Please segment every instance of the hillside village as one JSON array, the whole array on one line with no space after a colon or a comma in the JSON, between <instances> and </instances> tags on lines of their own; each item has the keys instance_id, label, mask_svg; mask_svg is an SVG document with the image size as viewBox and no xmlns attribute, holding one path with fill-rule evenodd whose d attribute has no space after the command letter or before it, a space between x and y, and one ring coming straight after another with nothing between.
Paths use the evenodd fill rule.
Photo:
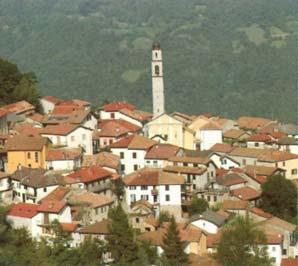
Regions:
<instances>
[{"instance_id":1,"label":"hillside village","mask_svg":"<svg viewBox=\"0 0 298 266\"><path fill-rule=\"evenodd\" d=\"M297 125L289 124L260 117L242 116L235 120L206 113L200 114L166 113L164 103L164 92L161 50L159 45L155 44L152 51L152 71L153 113L143 112L141 107L123 101L107 103L98 109L91 108L91 103L81 99L63 99L53 96L45 96L40 99L40 110L26 101L19 101L0 108L0 195L1 205L9 207L6 219L13 228L25 227L36 241L54 235L49 226L54 220L58 220L62 228L72 236L71 246L77 246L90 236L104 240L109 235L108 218L109 209L120 204L127 214L132 227L138 230L140 239L150 241L151 245L156 247L159 255L163 252L162 237L167 229L166 223L159 223L159 216L166 213L175 217L181 239L184 244L184 250L194 265L217 265L209 255L215 254L223 227L235 216L249 216L265 234L269 257L274 259L274 266L294 265L298 256L297 225L282 219L260 208L259 203L262 196L262 186L271 175L280 175L298 185L298 136ZM205 200L209 207L201 213L195 215L188 210L194 197ZM108 254L104 257L107 263L111 259Z\"/></svg>"}]
</instances>

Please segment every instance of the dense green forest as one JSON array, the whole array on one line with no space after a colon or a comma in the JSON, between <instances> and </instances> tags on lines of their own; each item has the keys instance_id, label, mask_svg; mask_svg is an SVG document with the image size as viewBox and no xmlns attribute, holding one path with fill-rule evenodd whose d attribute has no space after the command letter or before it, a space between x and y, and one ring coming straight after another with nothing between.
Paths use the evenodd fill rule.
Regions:
<instances>
[{"instance_id":1,"label":"dense green forest","mask_svg":"<svg viewBox=\"0 0 298 266\"><path fill-rule=\"evenodd\" d=\"M126 100L135 103L141 108L151 111L151 82L150 75L151 45L153 41L159 41L163 47L166 96L166 108L169 112L174 110L197 114L208 111L225 116L234 117L245 114L266 116L292 122L296 120L297 96L297 4L295 0L145 0L0 0L0 56L18 65L23 72L33 71L38 77L40 94L52 94L62 97L81 97L91 100L94 105L99 105L105 100Z\"/></svg>"}]
</instances>

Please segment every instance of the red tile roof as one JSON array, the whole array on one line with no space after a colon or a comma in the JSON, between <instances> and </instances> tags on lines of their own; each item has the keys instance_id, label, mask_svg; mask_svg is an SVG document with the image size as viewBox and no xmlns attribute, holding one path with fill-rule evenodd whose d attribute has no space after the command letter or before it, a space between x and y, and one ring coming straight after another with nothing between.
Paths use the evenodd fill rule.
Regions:
<instances>
[{"instance_id":1,"label":"red tile roof","mask_svg":"<svg viewBox=\"0 0 298 266\"><path fill-rule=\"evenodd\" d=\"M19 134L24 135L31 136L29 135L38 136L40 137L40 135L39 133L41 128L36 127L35 128L33 124L28 123L24 123L22 124L18 124L12 129L18 132Z\"/></svg>"},{"instance_id":2,"label":"red tile roof","mask_svg":"<svg viewBox=\"0 0 298 266\"><path fill-rule=\"evenodd\" d=\"M39 205L27 203L19 203L12 206L12 207L7 214L8 215L18 217L27 218L31 218L38 214L38 207Z\"/></svg>"},{"instance_id":3,"label":"red tile roof","mask_svg":"<svg viewBox=\"0 0 298 266\"><path fill-rule=\"evenodd\" d=\"M117 155L107 152L100 152L100 153L92 155L84 155L83 157L83 161L82 165L87 167L90 166L97 166L111 168L117 170L119 169L120 163L120 157Z\"/></svg>"},{"instance_id":4,"label":"red tile roof","mask_svg":"<svg viewBox=\"0 0 298 266\"><path fill-rule=\"evenodd\" d=\"M203 164L205 165L211 162L211 160L207 157L198 157L180 156L173 156L175 157L170 157L168 160L171 162L189 163L198 164Z\"/></svg>"},{"instance_id":5,"label":"red tile roof","mask_svg":"<svg viewBox=\"0 0 298 266\"><path fill-rule=\"evenodd\" d=\"M111 197L100 194L93 193L89 192L82 192L84 193L76 194L75 194L70 197L70 201L72 201L80 203L84 202L90 204L92 208L96 208L107 205L112 204L114 201L115 200Z\"/></svg>"},{"instance_id":6,"label":"red tile roof","mask_svg":"<svg viewBox=\"0 0 298 266\"><path fill-rule=\"evenodd\" d=\"M65 201L47 200L43 200L39 206L38 207L38 212L53 213L60 213L66 205L66 203Z\"/></svg>"},{"instance_id":7,"label":"red tile roof","mask_svg":"<svg viewBox=\"0 0 298 266\"><path fill-rule=\"evenodd\" d=\"M170 144L157 144L153 146L152 146L146 154L145 159L156 159L165 160L176 155L180 148L177 146Z\"/></svg>"},{"instance_id":8,"label":"red tile roof","mask_svg":"<svg viewBox=\"0 0 298 266\"><path fill-rule=\"evenodd\" d=\"M43 127L40 131L40 134L51 135L59 135L64 136L69 134L79 127L80 126L72 124L64 123L60 123L62 124L54 125L49 125L44 128Z\"/></svg>"},{"instance_id":9,"label":"red tile roof","mask_svg":"<svg viewBox=\"0 0 298 266\"><path fill-rule=\"evenodd\" d=\"M109 233L108 220L105 219L99 222L93 223L95 224L88 225L80 229L79 233L82 234L91 234L108 235Z\"/></svg>"},{"instance_id":10,"label":"red tile roof","mask_svg":"<svg viewBox=\"0 0 298 266\"><path fill-rule=\"evenodd\" d=\"M43 121L44 117L44 116L40 114L35 112L35 113L28 115L26 117L34 121L41 123Z\"/></svg>"},{"instance_id":11,"label":"red tile roof","mask_svg":"<svg viewBox=\"0 0 298 266\"><path fill-rule=\"evenodd\" d=\"M267 142L272 141L272 138L266 134L259 133L257 134L252 135L246 139L247 141L254 142Z\"/></svg>"},{"instance_id":12,"label":"red tile roof","mask_svg":"<svg viewBox=\"0 0 298 266\"><path fill-rule=\"evenodd\" d=\"M270 123L272 121L267 119L259 117L252 117L242 116L244 117L239 117L237 121L238 125L242 128L252 129L254 130L262 127Z\"/></svg>"},{"instance_id":13,"label":"red tile roof","mask_svg":"<svg viewBox=\"0 0 298 266\"><path fill-rule=\"evenodd\" d=\"M101 137L116 137L129 133L135 133L139 131L140 131L141 127L135 125L129 122L122 120L116 120L114 121L112 120L102 125L101 130L98 135Z\"/></svg>"},{"instance_id":14,"label":"red tile roof","mask_svg":"<svg viewBox=\"0 0 298 266\"><path fill-rule=\"evenodd\" d=\"M231 145L223 143L218 143L214 145L210 148L211 151L216 152L228 153L232 151L235 148L231 146Z\"/></svg>"},{"instance_id":15,"label":"red tile roof","mask_svg":"<svg viewBox=\"0 0 298 266\"><path fill-rule=\"evenodd\" d=\"M250 209L250 212L256 215L266 218L271 218L273 215L262 210L262 209L255 207L254 207Z\"/></svg>"},{"instance_id":16,"label":"red tile roof","mask_svg":"<svg viewBox=\"0 0 298 266\"><path fill-rule=\"evenodd\" d=\"M8 112L4 109L0 108L0 118L7 114Z\"/></svg>"},{"instance_id":17,"label":"red tile roof","mask_svg":"<svg viewBox=\"0 0 298 266\"><path fill-rule=\"evenodd\" d=\"M5 150L8 151L41 151L46 144L48 140L49 139L45 138L38 136L37 136L15 135L17 136L15 136L7 139L7 141L5 145Z\"/></svg>"},{"instance_id":18,"label":"red tile roof","mask_svg":"<svg viewBox=\"0 0 298 266\"><path fill-rule=\"evenodd\" d=\"M110 147L111 148L119 148L138 149L147 150L155 144L157 144L157 142L155 141L140 135L131 135L111 144Z\"/></svg>"},{"instance_id":19,"label":"red tile roof","mask_svg":"<svg viewBox=\"0 0 298 266\"><path fill-rule=\"evenodd\" d=\"M226 138L235 139L239 139L242 135L246 134L246 132L241 130L235 129L232 129L234 128L228 130L224 133L224 137Z\"/></svg>"},{"instance_id":20,"label":"red tile roof","mask_svg":"<svg viewBox=\"0 0 298 266\"><path fill-rule=\"evenodd\" d=\"M66 148L64 149L49 149L46 154L46 160L48 161L67 160L73 160L81 156L82 156L82 149L78 148Z\"/></svg>"},{"instance_id":21,"label":"red tile roof","mask_svg":"<svg viewBox=\"0 0 298 266\"><path fill-rule=\"evenodd\" d=\"M175 174L164 172L162 170L154 168L144 168L125 176L124 181L124 183L128 186L134 186L147 185L151 186L156 185L179 185L184 184L184 177Z\"/></svg>"},{"instance_id":22,"label":"red tile roof","mask_svg":"<svg viewBox=\"0 0 298 266\"><path fill-rule=\"evenodd\" d=\"M47 201L62 201L65 197L70 191L70 188L61 186L59 186L51 192L46 196L41 199L40 202Z\"/></svg>"},{"instance_id":23,"label":"red tile roof","mask_svg":"<svg viewBox=\"0 0 298 266\"><path fill-rule=\"evenodd\" d=\"M287 161L285 160L297 159L298 157L298 155L297 154L293 154L288 152L279 151L275 150L274 151L270 150L267 150L265 153L261 154L258 158L259 161L272 162Z\"/></svg>"},{"instance_id":24,"label":"red tile roof","mask_svg":"<svg viewBox=\"0 0 298 266\"><path fill-rule=\"evenodd\" d=\"M67 182L69 183L73 182L75 183L79 182L86 183L91 182L102 179L107 178L111 178L111 172L108 171L101 167L97 166L89 166L91 167L86 167L82 168L79 170L66 176L67 178Z\"/></svg>"},{"instance_id":25,"label":"red tile roof","mask_svg":"<svg viewBox=\"0 0 298 266\"><path fill-rule=\"evenodd\" d=\"M36 108L35 107L26 101L22 100L24 101L21 101L14 103L1 107L1 110L3 110L7 112L8 113L12 113L19 114L28 111L32 111Z\"/></svg>"},{"instance_id":26,"label":"red tile roof","mask_svg":"<svg viewBox=\"0 0 298 266\"><path fill-rule=\"evenodd\" d=\"M243 187L241 188L235 189L230 191L232 195L242 200L246 201L250 200L254 200L261 197L261 192L254 189L250 187Z\"/></svg>"},{"instance_id":27,"label":"red tile roof","mask_svg":"<svg viewBox=\"0 0 298 266\"><path fill-rule=\"evenodd\" d=\"M113 103L109 103L103 106L103 110L107 112L113 112L118 111L125 108L126 109L130 110L134 110L135 108L135 106L126 102L111 102Z\"/></svg>"},{"instance_id":28,"label":"red tile roof","mask_svg":"<svg viewBox=\"0 0 298 266\"><path fill-rule=\"evenodd\" d=\"M231 210L246 210L248 206L248 201L238 200L223 200L222 209L226 211Z\"/></svg>"},{"instance_id":29,"label":"red tile roof","mask_svg":"<svg viewBox=\"0 0 298 266\"><path fill-rule=\"evenodd\" d=\"M75 232L78 227L78 224L76 223L60 223L60 224L62 227L63 231L70 232Z\"/></svg>"},{"instance_id":30,"label":"red tile roof","mask_svg":"<svg viewBox=\"0 0 298 266\"><path fill-rule=\"evenodd\" d=\"M281 266L297 266L298 264L298 258L283 258L281 262Z\"/></svg>"}]
</instances>

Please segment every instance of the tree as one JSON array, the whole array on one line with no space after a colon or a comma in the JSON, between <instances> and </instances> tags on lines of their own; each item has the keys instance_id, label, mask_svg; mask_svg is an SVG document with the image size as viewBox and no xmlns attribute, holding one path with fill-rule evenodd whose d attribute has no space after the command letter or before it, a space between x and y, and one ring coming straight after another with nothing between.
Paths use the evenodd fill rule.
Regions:
<instances>
[{"instance_id":1,"label":"tree","mask_svg":"<svg viewBox=\"0 0 298 266\"><path fill-rule=\"evenodd\" d=\"M25 100L38 107L39 103L39 96L37 90L37 79L34 73L26 73L24 74L20 72L17 66L7 61L0 58L0 105L3 105L11 103L22 100Z\"/></svg>"},{"instance_id":2,"label":"tree","mask_svg":"<svg viewBox=\"0 0 298 266\"><path fill-rule=\"evenodd\" d=\"M159 225L160 225L165 222L170 222L171 218L171 216L169 212L165 211L161 211L159 215L158 221Z\"/></svg>"},{"instance_id":3,"label":"tree","mask_svg":"<svg viewBox=\"0 0 298 266\"><path fill-rule=\"evenodd\" d=\"M190 215L199 214L200 214L207 210L209 206L207 201L206 200L202 198L198 198L196 194L193 194L192 197L191 203L188 208Z\"/></svg>"},{"instance_id":4,"label":"tree","mask_svg":"<svg viewBox=\"0 0 298 266\"><path fill-rule=\"evenodd\" d=\"M163 238L163 250L164 248L163 258L166 265L177 266L182 266L189 265L188 257L187 256L183 249L183 243L180 238L178 228L177 230L177 225L174 217L172 215L169 226L165 235Z\"/></svg>"},{"instance_id":5,"label":"tree","mask_svg":"<svg viewBox=\"0 0 298 266\"><path fill-rule=\"evenodd\" d=\"M263 232L256 227L256 226L248 217L237 217L229 224L225 226L222 232L215 257L222 266L260 266L258 265L267 266L272 266L272 260L268 256L266 243L266 238Z\"/></svg>"},{"instance_id":6,"label":"tree","mask_svg":"<svg viewBox=\"0 0 298 266\"><path fill-rule=\"evenodd\" d=\"M112 256L115 265L130 265L136 262L138 258L137 253L138 248L137 244L135 240L135 232L128 222L128 218L126 214L120 205L119 206L109 209L108 218L108 226L110 234L107 238L107 247Z\"/></svg>"},{"instance_id":7,"label":"tree","mask_svg":"<svg viewBox=\"0 0 298 266\"><path fill-rule=\"evenodd\" d=\"M266 211L274 215L283 219L289 220L297 215L297 190L295 186L291 181L286 179L283 175L273 175L268 178L267 182L262 185L262 194L261 198L260 207Z\"/></svg>"},{"instance_id":8,"label":"tree","mask_svg":"<svg viewBox=\"0 0 298 266\"><path fill-rule=\"evenodd\" d=\"M124 184L122 179L121 178L117 178L119 179L114 180L112 188L113 192L116 196L118 201L121 201L123 197L124 193Z\"/></svg>"}]
</instances>

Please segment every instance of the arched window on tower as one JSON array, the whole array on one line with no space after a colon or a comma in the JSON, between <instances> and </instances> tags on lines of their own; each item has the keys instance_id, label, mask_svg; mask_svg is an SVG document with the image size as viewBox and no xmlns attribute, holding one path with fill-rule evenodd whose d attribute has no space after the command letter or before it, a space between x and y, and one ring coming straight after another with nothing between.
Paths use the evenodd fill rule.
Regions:
<instances>
[{"instance_id":1,"label":"arched window on tower","mask_svg":"<svg viewBox=\"0 0 298 266\"><path fill-rule=\"evenodd\" d=\"M158 65L155 65L155 74L158 75L160 74L160 70Z\"/></svg>"},{"instance_id":2,"label":"arched window on tower","mask_svg":"<svg viewBox=\"0 0 298 266\"><path fill-rule=\"evenodd\" d=\"M158 54L159 53L155 52L155 58L158 58Z\"/></svg>"}]
</instances>

